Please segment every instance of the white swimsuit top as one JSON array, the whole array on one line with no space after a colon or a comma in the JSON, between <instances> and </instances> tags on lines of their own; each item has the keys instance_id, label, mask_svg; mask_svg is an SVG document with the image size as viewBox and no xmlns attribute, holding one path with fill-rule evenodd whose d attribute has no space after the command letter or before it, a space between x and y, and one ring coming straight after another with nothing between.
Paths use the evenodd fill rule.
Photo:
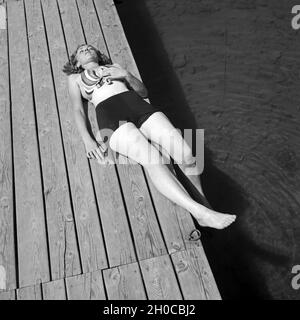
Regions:
<instances>
[{"instance_id":1,"label":"white swimsuit top","mask_svg":"<svg viewBox=\"0 0 300 320\"><path fill-rule=\"evenodd\" d=\"M116 94L129 90L124 82L119 80L111 80L107 78L100 75L94 70L85 70L80 74L80 78L78 82L81 92L82 96L86 99L93 103L95 107L101 102L110 97ZM100 72L106 66L100 66Z\"/></svg>"}]
</instances>

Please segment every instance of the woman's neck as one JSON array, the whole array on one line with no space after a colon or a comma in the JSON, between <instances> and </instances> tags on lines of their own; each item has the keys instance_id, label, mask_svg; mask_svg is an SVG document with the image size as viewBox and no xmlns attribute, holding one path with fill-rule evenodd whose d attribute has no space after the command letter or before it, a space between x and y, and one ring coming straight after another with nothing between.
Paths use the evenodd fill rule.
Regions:
<instances>
[{"instance_id":1,"label":"woman's neck","mask_svg":"<svg viewBox=\"0 0 300 320\"><path fill-rule=\"evenodd\" d=\"M87 70L92 70L97 68L98 66L99 68L99 64L95 62L90 62L86 64L82 67Z\"/></svg>"}]
</instances>

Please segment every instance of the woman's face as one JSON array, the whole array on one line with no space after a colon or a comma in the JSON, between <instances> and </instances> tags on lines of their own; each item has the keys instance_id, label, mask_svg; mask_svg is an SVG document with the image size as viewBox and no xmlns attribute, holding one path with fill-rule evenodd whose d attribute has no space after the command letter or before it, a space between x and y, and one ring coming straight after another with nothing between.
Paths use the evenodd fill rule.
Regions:
<instances>
[{"instance_id":1,"label":"woman's face","mask_svg":"<svg viewBox=\"0 0 300 320\"><path fill-rule=\"evenodd\" d=\"M79 47L76 54L77 66L82 66L90 62L98 62L98 58L97 53L95 48L90 45L84 45L80 47Z\"/></svg>"}]
</instances>

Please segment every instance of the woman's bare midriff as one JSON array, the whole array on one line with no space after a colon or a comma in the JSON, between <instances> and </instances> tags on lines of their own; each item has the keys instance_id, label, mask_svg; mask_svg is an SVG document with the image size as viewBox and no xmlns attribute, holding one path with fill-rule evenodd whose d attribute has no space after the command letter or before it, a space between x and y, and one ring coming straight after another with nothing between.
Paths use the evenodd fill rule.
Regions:
<instances>
[{"instance_id":1,"label":"woman's bare midriff","mask_svg":"<svg viewBox=\"0 0 300 320\"><path fill-rule=\"evenodd\" d=\"M94 91L92 95L92 98L89 98L84 92L83 93L79 84L80 80L80 76L79 74L76 80L78 84L81 91L82 96L86 99L92 102L95 107L101 102L115 95L129 90L125 83L123 81L115 80L111 80L111 84L110 84L106 82L99 88L95 87Z\"/></svg>"}]
</instances>

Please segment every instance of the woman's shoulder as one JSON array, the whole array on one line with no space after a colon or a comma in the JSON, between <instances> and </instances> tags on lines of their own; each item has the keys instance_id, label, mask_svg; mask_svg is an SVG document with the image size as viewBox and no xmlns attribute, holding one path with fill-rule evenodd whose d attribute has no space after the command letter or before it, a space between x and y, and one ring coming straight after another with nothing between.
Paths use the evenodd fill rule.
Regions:
<instances>
[{"instance_id":1,"label":"woman's shoulder","mask_svg":"<svg viewBox=\"0 0 300 320\"><path fill-rule=\"evenodd\" d=\"M80 85L79 81L80 77L80 74L72 74L67 77L68 84L73 86L77 84L79 87Z\"/></svg>"},{"instance_id":2,"label":"woman's shoulder","mask_svg":"<svg viewBox=\"0 0 300 320\"><path fill-rule=\"evenodd\" d=\"M75 74L68 75L67 79L69 79L67 80L73 82L78 80L80 76L81 75L77 73Z\"/></svg>"}]
</instances>

